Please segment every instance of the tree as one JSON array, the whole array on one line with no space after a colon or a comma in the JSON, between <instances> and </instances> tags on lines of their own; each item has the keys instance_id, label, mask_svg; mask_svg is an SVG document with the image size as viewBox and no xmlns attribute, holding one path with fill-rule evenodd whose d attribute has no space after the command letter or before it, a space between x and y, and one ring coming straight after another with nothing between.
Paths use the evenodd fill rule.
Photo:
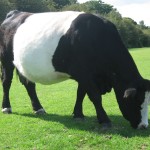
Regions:
<instances>
[{"instance_id":1,"label":"tree","mask_svg":"<svg viewBox=\"0 0 150 150\"><path fill-rule=\"evenodd\" d=\"M75 3L75 4L64 7L63 10L70 10L83 11L85 12L98 14L102 15L107 14L111 11L113 10L113 6L112 6L108 4L103 3L101 0L97 1L91 0L93 1L89 1L85 3L81 4Z\"/></svg>"},{"instance_id":2,"label":"tree","mask_svg":"<svg viewBox=\"0 0 150 150\"><path fill-rule=\"evenodd\" d=\"M141 25L138 25L133 19L129 18L122 18L121 14L114 9L114 10L107 14L106 17L108 19L113 22L116 26L126 47L130 48L135 47L142 47L148 45L149 41L148 34L146 36L145 34L142 30L143 24L143 22L141 22Z\"/></svg>"},{"instance_id":3,"label":"tree","mask_svg":"<svg viewBox=\"0 0 150 150\"><path fill-rule=\"evenodd\" d=\"M10 10L15 9L15 7L14 3L12 3L7 0L3 0L1 1L0 2L0 23L5 19L6 15Z\"/></svg>"},{"instance_id":4,"label":"tree","mask_svg":"<svg viewBox=\"0 0 150 150\"><path fill-rule=\"evenodd\" d=\"M140 37L142 35L142 31L138 29L136 25L135 26L135 21L130 18L123 18L121 24L120 33L124 42L125 42L125 44L128 48L137 47L142 47L142 41Z\"/></svg>"},{"instance_id":5,"label":"tree","mask_svg":"<svg viewBox=\"0 0 150 150\"><path fill-rule=\"evenodd\" d=\"M119 28L120 22L122 21L122 17L120 13L115 9L114 9L111 11L106 15L105 16L106 18L112 22Z\"/></svg>"},{"instance_id":6,"label":"tree","mask_svg":"<svg viewBox=\"0 0 150 150\"><path fill-rule=\"evenodd\" d=\"M142 30L144 34L143 41L143 46L146 47L150 47L150 28L149 28Z\"/></svg>"},{"instance_id":7,"label":"tree","mask_svg":"<svg viewBox=\"0 0 150 150\"><path fill-rule=\"evenodd\" d=\"M142 29L147 29L149 28L145 25L143 20L142 19L139 23L139 27Z\"/></svg>"},{"instance_id":8,"label":"tree","mask_svg":"<svg viewBox=\"0 0 150 150\"><path fill-rule=\"evenodd\" d=\"M54 1L56 5L56 9L62 9L63 7L71 4L71 1L69 0L52 0ZM73 2L73 1L72 0L72 2Z\"/></svg>"},{"instance_id":9,"label":"tree","mask_svg":"<svg viewBox=\"0 0 150 150\"><path fill-rule=\"evenodd\" d=\"M125 44L128 48L131 47L135 47L150 46L150 27L146 26L145 25L143 20L141 20L138 25L133 19L129 18L122 18L121 14L112 6L103 2L100 0L93 0L80 4L75 0L0 0L0 23L5 19L6 15L10 10L17 9L21 11L36 12L57 11L63 10L67 10L82 11L90 13L97 14L104 17L108 19L115 24Z\"/></svg>"},{"instance_id":10,"label":"tree","mask_svg":"<svg viewBox=\"0 0 150 150\"><path fill-rule=\"evenodd\" d=\"M61 10L67 11L65 10L74 11L83 11L87 9L84 7L84 5L76 3L76 4L69 5L62 8L64 9Z\"/></svg>"},{"instance_id":11,"label":"tree","mask_svg":"<svg viewBox=\"0 0 150 150\"><path fill-rule=\"evenodd\" d=\"M77 2L77 0L68 0L70 1L70 5L78 3Z\"/></svg>"},{"instance_id":12,"label":"tree","mask_svg":"<svg viewBox=\"0 0 150 150\"><path fill-rule=\"evenodd\" d=\"M40 12L49 11L49 10L45 2L46 1L36 0L30 0L32 1L26 0L16 0L15 2L16 8L17 10L31 12L35 12L33 13L37 12Z\"/></svg>"}]
</instances>

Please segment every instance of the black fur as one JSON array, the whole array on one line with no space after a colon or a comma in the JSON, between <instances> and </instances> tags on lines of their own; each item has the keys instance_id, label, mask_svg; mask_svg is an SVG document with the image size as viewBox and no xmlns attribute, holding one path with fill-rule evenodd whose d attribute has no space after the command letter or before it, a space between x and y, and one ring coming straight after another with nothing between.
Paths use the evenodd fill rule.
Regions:
<instances>
[{"instance_id":1,"label":"black fur","mask_svg":"<svg viewBox=\"0 0 150 150\"><path fill-rule=\"evenodd\" d=\"M150 83L148 80L144 80L139 73L135 64L131 56L121 40L118 32L115 26L110 22L104 19L94 15L90 14L81 14L73 21L69 29L66 34L62 36L53 57L52 63L56 70L57 71L69 74L71 78L77 81L79 85L78 87L76 103L74 109L74 117L78 117L83 118L84 116L82 109L82 103L86 92L93 103L95 107L99 123L102 123L109 126L111 122L102 106L102 94L109 92L114 88L117 100L121 111L124 117L131 123L132 127L136 128L141 121L141 105L144 100L145 91L150 91ZM14 12L9 13L4 21L1 26L0 38L2 36L0 43L0 49L2 68L2 79L4 95L3 99L2 108L10 108L9 93L9 89L10 89L14 66L12 62L13 60L13 42L12 44L13 37L18 27L24 22L26 18L32 14L24 12L12 11ZM24 85L31 99L33 108L35 110L42 108L37 96L34 83L29 82L26 78L20 75L20 80ZM131 88L137 91L133 94L128 92ZM134 96L123 96L127 94Z\"/></svg>"},{"instance_id":2,"label":"black fur","mask_svg":"<svg viewBox=\"0 0 150 150\"><path fill-rule=\"evenodd\" d=\"M0 30L0 55L1 65L2 77L1 77L3 89L3 95L2 108L11 108L9 96L9 91L10 89L13 76L13 72L14 68L13 61L14 60L13 55L13 37L17 29L25 20L28 16L32 15L33 14L29 13L24 12L24 13L17 11L13 11L9 13L8 14L6 18L2 24ZM30 82L18 73L20 81L25 87L28 93L32 103L33 109L35 111L36 111L42 108L42 107L38 99L35 88L35 84Z\"/></svg>"},{"instance_id":3,"label":"black fur","mask_svg":"<svg viewBox=\"0 0 150 150\"><path fill-rule=\"evenodd\" d=\"M145 91L150 90L150 88L146 88L140 87L140 84L143 83L150 85L149 81L143 79L139 73L135 64L132 58L127 49L124 45L115 26L110 22L102 18L95 16L91 14L82 14L74 20L70 28L66 34L61 38L53 58L53 64L57 71L64 72L70 74L72 78L76 80L80 85L78 89L77 97L77 102L75 106L74 111L75 117L83 117L82 106L81 106L83 98L86 92L94 104L97 112L97 116L100 123L102 122L105 123L110 121L107 116L103 108L101 103L101 99L100 95L110 92L113 86L119 106L125 118L130 121L132 127L136 128L141 120L141 115L140 111L142 102L144 101L144 97ZM128 100L123 97L127 89L135 88L134 96L129 98L128 96Z\"/></svg>"}]
</instances>

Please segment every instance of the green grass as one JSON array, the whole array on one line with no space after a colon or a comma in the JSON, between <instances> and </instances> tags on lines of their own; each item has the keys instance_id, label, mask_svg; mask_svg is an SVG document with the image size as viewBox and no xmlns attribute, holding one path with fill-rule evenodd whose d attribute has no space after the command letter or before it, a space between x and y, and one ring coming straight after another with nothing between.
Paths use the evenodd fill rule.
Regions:
<instances>
[{"instance_id":1,"label":"green grass","mask_svg":"<svg viewBox=\"0 0 150 150\"><path fill-rule=\"evenodd\" d=\"M72 119L72 113L75 101L77 84L71 80L54 85L49 86L37 85L37 92L41 102L43 106L47 112L47 114L43 116L37 116L33 114L30 101L28 96L24 88L15 77L13 80L12 89L11 87L10 95L13 112L11 115L7 115L0 113L0 150L146 150L150 149L150 127L146 130L136 130L131 128L129 124L122 116L118 107L113 91L110 93L103 96L103 104L107 113L112 121L113 125L112 129L105 131L103 131L97 121L94 107L88 98L86 97L84 101L84 113L86 116L86 120L82 122L76 121ZM144 48L140 49L131 49L130 51L137 65L140 72L144 78L150 79L150 48ZM0 93L0 99L2 99L2 92ZM2 91L2 89L0 86L0 90Z\"/></svg>"}]
</instances>

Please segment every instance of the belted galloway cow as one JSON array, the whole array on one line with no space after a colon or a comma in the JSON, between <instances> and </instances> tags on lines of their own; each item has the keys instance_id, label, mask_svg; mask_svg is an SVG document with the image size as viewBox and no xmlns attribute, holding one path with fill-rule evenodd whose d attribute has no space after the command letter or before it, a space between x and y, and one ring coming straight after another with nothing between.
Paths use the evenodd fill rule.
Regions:
<instances>
[{"instance_id":1,"label":"belted galloway cow","mask_svg":"<svg viewBox=\"0 0 150 150\"><path fill-rule=\"evenodd\" d=\"M127 49L123 43L116 28L113 23L105 19L95 15L82 12L67 11L63 12L31 13L14 10L8 13L5 19L1 25L0 34L0 54L2 73L3 98L2 107L2 112L7 113L12 113L9 97L9 92L13 75L14 68L16 68L21 82L25 87L31 100L34 112L37 113L45 113L45 111L40 103L36 93L35 83L48 84L52 84L63 81L70 78L76 80L78 83L77 97L74 109L74 117L84 118L82 110L82 104L85 94L87 94L94 105L96 110L98 122L105 127L111 127L111 122L102 105L102 95L114 89L117 101L124 118L128 120L133 128L148 128L148 104L150 100L150 81L142 78L137 68L135 63Z\"/></svg>"}]
</instances>

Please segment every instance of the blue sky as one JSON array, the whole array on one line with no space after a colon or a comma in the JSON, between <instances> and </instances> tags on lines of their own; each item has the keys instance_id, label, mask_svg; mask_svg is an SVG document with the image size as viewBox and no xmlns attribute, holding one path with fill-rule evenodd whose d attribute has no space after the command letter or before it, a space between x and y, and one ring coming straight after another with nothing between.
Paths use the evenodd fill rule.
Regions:
<instances>
[{"instance_id":1,"label":"blue sky","mask_svg":"<svg viewBox=\"0 0 150 150\"><path fill-rule=\"evenodd\" d=\"M101 0L105 3L110 4L114 6L114 8L118 8L117 9L121 14L124 17L129 17L136 21L138 23L140 22L138 21L144 20L145 25L150 26L150 0ZM87 1L89 0L78 0L78 2L82 3Z\"/></svg>"}]
</instances>

